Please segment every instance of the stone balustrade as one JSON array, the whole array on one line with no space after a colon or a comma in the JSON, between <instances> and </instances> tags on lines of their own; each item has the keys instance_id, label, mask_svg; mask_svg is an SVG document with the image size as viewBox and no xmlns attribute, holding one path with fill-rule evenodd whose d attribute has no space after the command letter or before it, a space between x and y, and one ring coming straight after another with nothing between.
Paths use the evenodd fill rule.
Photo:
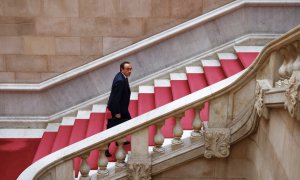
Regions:
<instances>
[{"instance_id":1,"label":"stone balustrade","mask_svg":"<svg viewBox=\"0 0 300 180\"><path fill-rule=\"evenodd\" d=\"M137 117L120 125L85 139L60 150L49 155L36 162L20 175L20 179L34 178L50 176L48 175L57 170L54 168L49 170L46 164L51 163L51 162L57 165L61 165L73 158L80 156L82 160L82 163L80 167L81 179L87 179L89 178L88 174L90 169L86 161L90 152L95 149L98 148L102 155L106 149L105 144L117 141L119 145L116 154L116 168L118 169L126 167L126 163L125 160L126 154L123 148L124 138L128 135L132 135L132 140L131 144L132 148L130 158L128 161L130 164L131 159L137 159L148 162L147 160L150 156L148 150L148 134L147 130L150 125L155 125L157 129L154 139L155 145L152 152L162 154L165 152L163 145L164 138L161 132L161 128L165 120L171 117L176 117L177 124L173 131L174 135L173 145L183 144L181 138L183 129L181 128L180 121L183 116L183 112L191 108L196 108L193 130L197 135L192 137L202 137L200 130L202 128L202 124L199 118L200 108L204 102L208 100L208 97L212 98L211 95L223 88L227 87L243 74L243 72L224 80L221 82L186 96L168 104ZM107 158L100 154L99 163L98 176L109 176L107 169ZM74 170L70 169L69 168L69 174ZM61 159L61 161L57 161L57 159ZM133 168L136 166L130 166Z\"/></svg>"}]
</instances>

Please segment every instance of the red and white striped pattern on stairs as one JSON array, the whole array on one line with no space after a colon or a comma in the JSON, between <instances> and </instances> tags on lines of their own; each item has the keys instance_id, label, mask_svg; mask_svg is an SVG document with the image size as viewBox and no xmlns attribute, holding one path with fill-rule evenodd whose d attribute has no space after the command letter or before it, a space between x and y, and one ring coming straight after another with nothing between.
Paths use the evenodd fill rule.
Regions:
<instances>
[{"instance_id":1,"label":"red and white striped pattern on stairs","mask_svg":"<svg viewBox=\"0 0 300 180\"><path fill-rule=\"evenodd\" d=\"M236 53L221 53L217 54L219 59L205 59L200 61L203 66L189 66L185 67L185 72L170 73L169 79L158 79L154 80L153 85L145 85L139 86L138 92L132 92L129 108L132 117L135 117L194 92L222 80L239 72L250 65L263 47L253 46L234 46ZM42 137L36 151L32 156L34 162L50 153L60 149L85 138L105 130L107 121L110 115L104 104L95 104L91 111L79 111L76 117L64 117L61 124L53 123L49 123ZM192 130L192 121L195 115L193 109L190 109L185 112L185 115L181 121L182 127L185 135ZM165 143L170 142L173 136L172 131L176 120L172 117L166 120L162 130L165 137ZM91 152L88 161L91 169L97 169L97 164L99 153L98 149ZM149 126L149 147L154 146L154 136L156 132L155 126ZM208 114L209 104L207 101L200 114L202 121L208 121ZM110 163L116 160L114 156L117 148L115 143L110 143L109 150L113 156L109 158ZM75 158L73 162L76 176L77 176L81 159ZM124 148L126 151L130 151L130 145L125 145ZM130 141L130 136L126 138Z\"/></svg>"},{"instance_id":2,"label":"red and white striped pattern on stairs","mask_svg":"<svg viewBox=\"0 0 300 180\"><path fill-rule=\"evenodd\" d=\"M238 57L240 60L240 61L245 68L249 67L252 63L253 61L259 53L263 48L263 46L235 46L234 48Z\"/></svg>"}]
</instances>

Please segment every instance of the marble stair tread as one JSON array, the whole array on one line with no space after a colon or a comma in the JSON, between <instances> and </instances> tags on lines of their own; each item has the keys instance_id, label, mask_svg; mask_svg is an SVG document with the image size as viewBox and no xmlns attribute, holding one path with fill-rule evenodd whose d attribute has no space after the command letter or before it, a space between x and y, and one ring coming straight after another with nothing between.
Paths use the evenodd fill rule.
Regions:
<instances>
[{"instance_id":1,"label":"marble stair tread","mask_svg":"<svg viewBox=\"0 0 300 180\"><path fill-rule=\"evenodd\" d=\"M61 124L62 127L62 125L66 126L70 126L74 125L76 117L63 117Z\"/></svg>"},{"instance_id":2,"label":"marble stair tread","mask_svg":"<svg viewBox=\"0 0 300 180\"><path fill-rule=\"evenodd\" d=\"M105 113L106 111L106 109L107 105L105 104L95 104L92 106L92 110L91 113Z\"/></svg>"},{"instance_id":3,"label":"marble stair tread","mask_svg":"<svg viewBox=\"0 0 300 180\"><path fill-rule=\"evenodd\" d=\"M149 93L154 93L154 86L139 86L139 94L144 93L142 94Z\"/></svg>"},{"instance_id":4,"label":"marble stair tread","mask_svg":"<svg viewBox=\"0 0 300 180\"><path fill-rule=\"evenodd\" d=\"M217 82L226 78L225 74L224 73L220 63L219 60L215 60L211 59L213 60L201 60L202 64L203 64L204 74L206 78L208 85L211 85Z\"/></svg>"},{"instance_id":5,"label":"marble stair tread","mask_svg":"<svg viewBox=\"0 0 300 180\"><path fill-rule=\"evenodd\" d=\"M154 81L154 87L170 87L171 86L170 81L169 79L157 79L155 80Z\"/></svg>"},{"instance_id":6,"label":"marble stair tread","mask_svg":"<svg viewBox=\"0 0 300 180\"><path fill-rule=\"evenodd\" d=\"M243 70L244 68L240 61L239 60L236 54L232 53L218 53L219 60L220 62L224 72L227 77L229 77Z\"/></svg>"},{"instance_id":7,"label":"marble stair tread","mask_svg":"<svg viewBox=\"0 0 300 180\"><path fill-rule=\"evenodd\" d=\"M234 50L235 50L238 57L242 64L245 68L249 67L253 62L257 56L261 51L263 48L263 46L234 46Z\"/></svg>"},{"instance_id":8,"label":"marble stair tread","mask_svg":"<svg viewBox=\"0 0 300 180\"><path fill-rule=\"evenodd\" d=\"M187 78L186 73L170 73L170 78L171 82L173 80L187 80Z\"/></svg>"},{"instance_id":9,"label":"marble stair tread","mask_svg":"<svg viewBox=\"0 0 300 180\"><path fill-rule=\"evenodd\" d=\"M90 115L92 111L83 110L79 110L77 114L76 119L84 119L88 120L90 117Z\"/></svg>"},{"instance_id":10,"label":"marble stair tread","mask_svg":"<svg viewBox=\"0 0 300 180\"><path fill-rule=\"evenodd\" d=\"M193 74L194 73L199 74L197 73L203 74L204 72L202 67L200 66L187 66L186 69L186 73L189 74Z\"/></svg>"}]
</instances>

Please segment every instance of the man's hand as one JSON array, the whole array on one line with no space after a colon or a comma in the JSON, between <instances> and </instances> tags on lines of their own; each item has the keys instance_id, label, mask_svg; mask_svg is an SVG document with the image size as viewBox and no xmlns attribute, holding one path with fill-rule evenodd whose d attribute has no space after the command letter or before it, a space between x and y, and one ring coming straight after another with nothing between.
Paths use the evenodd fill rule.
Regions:
<instances>
[{"instance_id":1,"label":"man's hand","mask_svg":"<svg viewBox=\"0 0 300 180\"><path fill-rule=\"evenodd\" d=\"M117 118L121 118L121 114L116 114L115 117Z\"/></svg>"}]
</instances>

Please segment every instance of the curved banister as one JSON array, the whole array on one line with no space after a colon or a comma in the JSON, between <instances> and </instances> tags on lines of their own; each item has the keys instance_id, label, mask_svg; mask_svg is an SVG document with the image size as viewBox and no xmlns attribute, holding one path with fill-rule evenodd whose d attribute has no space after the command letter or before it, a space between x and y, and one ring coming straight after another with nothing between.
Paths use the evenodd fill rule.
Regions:
<instances>
[{"instance_id":1,"label":"curved banister","mask_svg":"<svg viewBox=\"0 0 300 180\"><path fill-rule=\"evenodd\" d=\"M205 102L221 96L229 92L240 88L255 76L257 71L263 67L268 61L271 53L295 41L295 39L300 40L300 26L298 26L281 37L269 43L262 51L250 67L235 75L219 82L202 89L165 105L137 117L120 125L97 134L71 145L49 155L39 160L30 166L20 175L18 179L34 179L43 174L44 171L50 168L58 165L68 160L72 159L88 152L94 149L139 131L149 126L157 123L177 114L181 113L188 109L196 107Z\"/></svg>"},{"instance_id":2,"label":"curved banister","mask_svg":"<svg viewBox=\"0 0 300 180\"><path fill-rule=\"evenodd\" d=\"M193 28L198 25L212 19L223 15L237 9L245 6L249 6L253 5L257 6L276 5L287 5L285 4L294 5L299 5L300 1L298 0L287 0L283 1L279 0L237 0L228 4L216 9L212 11L181 24L157 34L143 40L120 50L100 58L96 60L81 66L59 75L50 79L37 84L16 84L10 83L4 84L0 84L0 90L28 91L39 91L51 87L55 85L76 77L84 73L91 71L96 68L100 67L113 62L114 61L146 48L152 45L160 42L166 39L168 39L180 33L188 30Z\"/></svg>"},{"instance_id":3,"label":"curved banister","mask_svg":"<svg viewBox=\"0 0 300 180\"><path fill-rule=\"evenodd\" d=\"M214 84L184 97L167 104L156 109L139 116L112 128L111 128L73 144L53 153L39 160L30 166L20 175L18 179L34 179L36 175L41 173L46 167L56 165L62 162L67 160L72 159L82 154L84 154L102 145L110 143L111 141L115 141L121 138L134 133L138 131L174 115L183 112L188 109L195 107L204 102L215 97L215 94L221 90L231 85L239 78L244 74L247 69L231 77Z\"/></svg>"}]
</instances>

